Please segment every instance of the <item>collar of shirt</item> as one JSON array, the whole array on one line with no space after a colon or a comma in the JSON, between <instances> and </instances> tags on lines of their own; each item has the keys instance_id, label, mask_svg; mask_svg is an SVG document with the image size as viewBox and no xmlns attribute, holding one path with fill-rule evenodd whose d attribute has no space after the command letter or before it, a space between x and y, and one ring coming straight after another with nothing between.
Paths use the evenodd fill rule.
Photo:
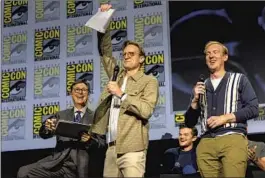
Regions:
<instances>
[{"instance_id":1,"label":"collar of shirt","mask_svg":"<svg viewBox=\"0 0 265 178\"><path fill-rule=\"evenodd\" d=\"M137 74L132 75L131 78L135 81L139 80L144 74L143 71L140 70L135 73ZM126 70L124 69L123 68L121 72L123 77L125 77L126 73Z\"/></svg>"},{"instance_id":2,"label":"collar of shirt","mask_svg":"<svg viewBox=\"0 0 265 178\"><path fill-rule=\"evenodd\" d=\"M80 109L76 109L78 108L74 107L74 112L76 116L76 111L81 111L81 116L82 118L85 112L86 112L87 106L84 107Z\"/></svg>"}]
</instances>

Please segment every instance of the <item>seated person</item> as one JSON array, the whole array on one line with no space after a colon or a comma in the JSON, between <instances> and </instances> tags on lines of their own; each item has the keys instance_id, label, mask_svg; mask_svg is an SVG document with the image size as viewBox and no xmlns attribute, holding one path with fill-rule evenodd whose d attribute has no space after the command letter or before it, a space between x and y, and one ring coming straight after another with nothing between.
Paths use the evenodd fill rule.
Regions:
<instances>
[{"instance_id":1,"label":"seated person","mask_svg":"<svg viewBox=\"0 0 265 178\"><path fill-rule=\"evenodd\" d=\"M56 142L55 152L51 155L35 163L21 167L18 172L17 177L20 178L75 178L84 178L88 177L88 167L89 153L92 147L97 148L101 146L104 146L105 142L104 137L95 133L88 134L88 132L80 135L80 139L74 139L60 136L56 136L57 144ZM48 118L42 125L39 131L39 135L44 139L50 138L54 136L55 126L58 120L64 120L78 122L85 124L92 124L94 119L93 112L87 107L87 103L89 95L89 91L90 87L88 82L83 79L81 80L79 79L72 84L71 89L71 94L74 106L73 108L64 110L57 113L51 118Z\"/></svg>"},{"instance_id":2,"label":"seated person","mask_svg":"<svg viewBox=\"0 0 265 178\"><path fill-rule=\"evenodd\" d=\"M196 127L192 128L190 128L184 125L181 125L179 129L179 137L178 142L179 140L179 147L175 148L171 148L165 151L164 156L163 163L164 173L179 174L187 175L196 174L198 170L197 164L196 161L196 149L194 146L194 142L196 141L198 133Z\"/></svg>"},{"instance_id":3,"label":"seated person","mask_svg":"<svg viewBox=\"0 0 265 178\"><path fill-rule=\"evenodd\" d=\"M258 167L262 170L265 171L265 144L264 142L260 142L252 141L248 140L248 159L250 163L250 165L254 165Z\"/></svg>"}]
</instances>

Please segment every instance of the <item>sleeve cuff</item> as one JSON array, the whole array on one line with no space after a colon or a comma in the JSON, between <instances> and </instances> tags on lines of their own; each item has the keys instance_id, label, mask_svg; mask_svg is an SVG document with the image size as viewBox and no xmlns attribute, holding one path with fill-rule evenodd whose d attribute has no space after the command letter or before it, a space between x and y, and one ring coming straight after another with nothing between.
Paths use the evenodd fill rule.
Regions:
<instances>
[{"instance_id":1,"label":"sleeve cuff","mask_svg":"<svg viewBox=\"0 0 265 178\"><path fill-rule=\"evenodd\" d=\"M100 0L100 4L105 4L110 2L110 0Z\"/></svg>"},{"instance_id":2,"label":"sleeve cuff","mask_svg":"<svg viewBox=\"0 0 265 178\"><path fill-rule=\"evenodd\" d=\"M124 101L127 97L127 94L123 93L120 99L122 100L120 101Z\"/></svg>"},{"instance_id":3,"label":"sleeve cuff","mask_svg":"<svg viewBox=\"0 0 265 178\"><path fill-rule=\"evenodd\" d=\"M244 114L243 116L241 112L236 112L232 114L236 115L235 116L236 121L237 123L241 123L244 122L242 123L246 122L247 119L242 119L244 118Z\"/></svg>"},{"instance_id":4,"label":"sleeve cuff","mask_svg":"<svg viewBox=\"0 0 265 178\"><path fill-rule=\"evenodd\" d=\"M190 106L188 110L190 112L193 114L200 114L200 109L194 109Z\"/></svg>"}]
</instances>

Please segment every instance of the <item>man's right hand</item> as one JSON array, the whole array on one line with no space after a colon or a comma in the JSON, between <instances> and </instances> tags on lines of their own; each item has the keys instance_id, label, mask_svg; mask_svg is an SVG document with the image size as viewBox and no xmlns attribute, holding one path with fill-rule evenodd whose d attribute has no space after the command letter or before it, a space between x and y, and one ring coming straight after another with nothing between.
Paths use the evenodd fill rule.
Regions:
<instances>
[{"instance_id":1,"label":"man's right hand","mask_svg":"<svg viewBox=\"0 0 265 178\"><path fill-rule=\"evenodd\" d=\"M255 145L254 147L250 148L248 146L248 159L255 163L256 162L258 158L256 156L256 150L257 146Z\"/></svg>"},{"instance_id":2,"label":"man's right hand","mask_svg":"<svg viewBox=\"0 0 265 178\"><path fill-rule=\"evenodd\" d=\"M199 98L199 96L200 94L204 94L205 92L205 84L202 82L197 82L193 89L193 93L194 97L192 101L193 102L198 102Z\"/></svg>"},{"instance_id":3,"label":"man's right hand","mask_svg":"<svg viewBox=\"0 0 265 178\"><path fill-rule=\"evenodd\" d=\"M102 12L107 11L113 6L110 4L101 4L100 9Z\"/></svg>"},{"instance_id":4,"label":"man's right hand","mask_svg":"<svg viewBox=\"0 0 265 178\"><path fill-rule=\"evenodd\" d=\"M55 129L56 123L56 119L54 118L49 118L51 119L47 119L45 122L45 125L46 129L50 131L54 131Z\"/></svg>"},{"instance_id":5,"label":"man's right hand","mask_svg":"<svg viewBox=\"0 0 265 178\"><path fill-rule=\"evenodd\" d=\"M191 102L191 107L194 109L198 109L199 107L199 101L198 103L199 99L199 95L202 94L206 93L205 92L205 84L202 82L197 82L193 89L193 94L194 96Z\"/></svg>"}]
</instances>

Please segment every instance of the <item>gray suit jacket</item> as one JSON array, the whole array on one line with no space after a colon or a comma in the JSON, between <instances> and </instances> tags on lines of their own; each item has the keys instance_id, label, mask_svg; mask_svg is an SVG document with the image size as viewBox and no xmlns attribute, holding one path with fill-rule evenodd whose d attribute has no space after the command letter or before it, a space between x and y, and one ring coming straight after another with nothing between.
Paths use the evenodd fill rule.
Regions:
<instances>
[{"instance_id":1,"label":"gray suit jacket","mask_svg":"<svg viewBox=\"0 0 265 178\"><path fill-rule=\"evenodd\" d=\"M47 169L51 169L57 166L70 157L76 166L73 169L77 168L77 171L80 177L86 177L88 173L88 169L89 153L92 148L103 147L105 144L105 140L103 135L99 135L94 133L90 133L92 138L87 143L79 142L78 140L60 136L56 136L57 141L55 149L53 155L47 157L37 162L44 168ZM64 120L73 121L74 117L74 108L68 109L56 113L54 117L58 120ZM84 115L81 120L81 123L86 124L93 124L93 118L94 114L91 110L87 109ZM44 122L39 132L40 136L44 139L50 138L54 136L53 133L49 132L45 129L45 122Z\"/></svg>"}]
</instances>

